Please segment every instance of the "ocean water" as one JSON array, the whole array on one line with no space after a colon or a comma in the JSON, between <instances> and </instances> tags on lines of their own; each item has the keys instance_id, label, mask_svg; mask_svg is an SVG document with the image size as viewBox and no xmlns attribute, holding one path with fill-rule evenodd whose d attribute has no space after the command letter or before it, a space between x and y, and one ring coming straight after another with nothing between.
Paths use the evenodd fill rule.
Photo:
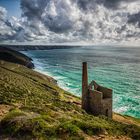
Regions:
<instances>
[{"instance_id":1,"label":"ocean water","mask_svg":"<svg viewBox=\"0 0 140 140\"><path fill-rule=\"evenodd\" d=\"M67 49L42 50L29 51L24 53L33 58L36 68L36 70L42 72L51 76L55 78L58 82L59 86L77 96L81 96L81 88L82 66L82 62L87 60L88 64L88 70L89 82L92 80L96 80L96 82L102 85L113 89L113 108L114 112L115 112L135 117L140 118L140 47L125 47L119 46L121 47L101 46L87 46L83 47L78 47Z\"/></svg>"}]
</instances>

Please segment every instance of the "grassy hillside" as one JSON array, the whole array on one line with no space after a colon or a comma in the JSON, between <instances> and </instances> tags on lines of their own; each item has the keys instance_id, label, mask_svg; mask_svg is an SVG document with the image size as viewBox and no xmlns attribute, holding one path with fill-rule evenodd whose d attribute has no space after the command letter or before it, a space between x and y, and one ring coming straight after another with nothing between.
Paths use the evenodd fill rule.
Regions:
<instances>
[{"instance_id":1,"label":"grassy hillside","mask_svg":"<svg viewBox=\"0 0 140 140\"><path fill-rule=\"evenodd\" d=\"M9 63L4 61L0 61L0 139L12 138L29 140L32 139L37 139L44 140L42 139L55 140L62 139L66 140L101 139L127 139L131 138L139 140L140 136L140 127L128 122L124 124L120 122L115 121L102 116L98 117L93 116L88 114L81 109L80 104L80 98L74 96L58 87L55 80L25 67L17 64ZM139 120L134 120L138 123Z\"/></svg>"}]
</instances>

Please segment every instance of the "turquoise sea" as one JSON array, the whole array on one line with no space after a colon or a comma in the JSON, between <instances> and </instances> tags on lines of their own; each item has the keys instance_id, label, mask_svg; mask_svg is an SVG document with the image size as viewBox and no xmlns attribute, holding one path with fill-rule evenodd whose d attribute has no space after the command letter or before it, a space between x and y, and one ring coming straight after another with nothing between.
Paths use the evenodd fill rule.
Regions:
<instances>
[{"instance_id":1,"label":"turquoise sea","mask_svg":"<svg viewBox=\"0 0 140 140\"><path fill-rule=\"evenodd\" d=\"M140 118L140 47L128 47L118 46L114 47L110 46L87 46L83 47L79 47L64 49L42 50L38 50L23 52L32 58L35 64L36 70L42 72L55 78L58 82L59 86L76 95L81 97L81 87L82 61L88 61L88 67L89 83L92 79L97 81L98 83L102 85L113 89L113 108L114 112L117 112L122 114L129 115L135 117Z\"/></svg>"}]
</instances>

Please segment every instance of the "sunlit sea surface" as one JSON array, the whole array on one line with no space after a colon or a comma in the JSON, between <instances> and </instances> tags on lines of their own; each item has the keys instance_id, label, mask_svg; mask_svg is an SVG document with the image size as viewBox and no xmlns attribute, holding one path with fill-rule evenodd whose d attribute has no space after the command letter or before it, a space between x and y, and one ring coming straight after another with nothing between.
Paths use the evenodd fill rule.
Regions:
<instances>
[{"instance_id":1,"label":"sunlit sea surface","mask_svg":"<svg viewBox=\"0 0 140 140\"><path fill-rule=\"evenodd\" d=\"M102 46L88 46L84 47L78 47L67 49L42 50L23 52L32 58L37 70L42 72L55 78L58 82L59 86L77 96L81 96L81 86L82 62L87 60L88 66L89 82L92 80L96 80L99 84L113 89L113 108L114 112L115 112L140 118L140 47L126 47L118 46L120 47Z\"/></svg>"}]
</instances>

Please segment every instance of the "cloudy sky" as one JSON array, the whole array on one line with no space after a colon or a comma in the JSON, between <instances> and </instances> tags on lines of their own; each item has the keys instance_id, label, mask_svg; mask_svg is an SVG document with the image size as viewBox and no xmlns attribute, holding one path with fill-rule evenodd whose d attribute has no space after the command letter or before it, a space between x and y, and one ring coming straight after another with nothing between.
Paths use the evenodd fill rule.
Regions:
<instances>
[{"instance_id":1,"label":"cloudy sky","mask_svg":"<svg viewBox=\"0 0 140 140\"><path fill-rule=\"evenodd\" d=\"M0 43L30 43L34 44L65 43L84 43L91 44L114 43L119 44L123 43L130 44L140 44L140 0L0 0Z\"/></svg>"}]
</instances>

